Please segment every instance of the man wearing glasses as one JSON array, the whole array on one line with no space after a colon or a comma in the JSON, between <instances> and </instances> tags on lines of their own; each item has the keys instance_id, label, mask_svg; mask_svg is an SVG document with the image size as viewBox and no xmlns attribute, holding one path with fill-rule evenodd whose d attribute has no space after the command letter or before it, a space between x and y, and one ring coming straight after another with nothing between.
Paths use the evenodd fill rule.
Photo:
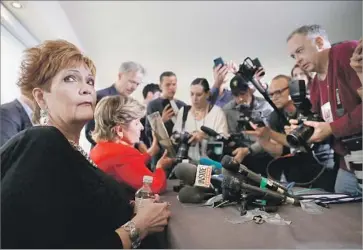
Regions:
<instances>
[{"instance_id":1,"label":"man wearing glasses","mask_svg":"<svg viewBox=\"0 0 363 250\"><path fill-rule=\"evenodd\" d=\"M278 115L276 111L273 111L269 118L269 127L258 128L254 125L255 131L247 131L246 134L257 136L259 145L274 158L290 154L291 150L286 140L286 136L284 128L284 123ZM303 183L311 181L321 170L321 166L318 165L315 159L308 155L303 154L295 157L295 161L291 162L281 163L277 166L270 168L270 171L275 175L279 175L284 171L285 174L288 180ZM296 116L296 108L289 96L289 87L288 85L291 78L285 75L278 75L272 79L268 92L271 99L276 106L284 115L288 119ZM334 169L334 159L328 161L324 161L327 170L311 185L314 187L321 188L327 191L334 191L334 185L336 176L336 172ZM322 144L318 150L323 157L334 157L333 152L328 144ZM298 165L301 161L305 165L303 166Z\"/></svg>"}]
</instances>

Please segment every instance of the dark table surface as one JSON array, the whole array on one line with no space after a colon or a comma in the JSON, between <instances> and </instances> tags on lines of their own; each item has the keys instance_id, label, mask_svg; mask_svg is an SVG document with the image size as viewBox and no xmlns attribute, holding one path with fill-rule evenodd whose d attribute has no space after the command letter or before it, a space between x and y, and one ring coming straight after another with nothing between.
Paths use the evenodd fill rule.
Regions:
<instances>
[{"instance_id":1,"label":"dark table surface","mask_svg":"<svg viewBox=\"0 0 363 250\"><path fill-rule=\"evenodd\" d=\"M169 191L162 195L163 199L172 203L171 208L172 216L169 223L168 230L169 243L171 248L195 249L214 248L226 249L257 248L343 248L362 248L362 203L356 203L340 204L330 205L330 209L324 209L324 214L314 215L308 214L299 207L288 205L281 206L277 213L284 219L293 222L289 225L257 224L252 221L241 224L233 224L227 221L226 218L236 218L238 213L235 207L216 208L202 207L194 205L182 204L177 200L177 192ZM170 187L176 182L172 182L168 184Z\"/></svg>"}]
</instances>

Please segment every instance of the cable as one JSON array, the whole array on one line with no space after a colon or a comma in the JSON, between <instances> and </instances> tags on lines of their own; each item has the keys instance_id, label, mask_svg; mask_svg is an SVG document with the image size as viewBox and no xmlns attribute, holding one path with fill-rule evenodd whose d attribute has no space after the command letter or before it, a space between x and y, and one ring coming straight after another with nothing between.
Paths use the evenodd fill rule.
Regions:
<instances>
[{"instance_id":1,"label":"cable","mask_svg":"<svg viewBox=\"0 0 363 250\"><path fill-rule=\"evenodd\" d=\"M312 184L313 183L322 175L326 168L326 166L322 166L322 168L320 172L310 181L309 182L301 183L294 182L294 185L299 186L307 186ZM276 181L270 174L269 169L272 163L273 163L277 160L283 158L287 158L285 157L279 157L270 161L267 166L266 170L268 178L272 179L272 180ZM318 164L316 164L320 166L322 165Z\"/></svg>"}]
</instances>

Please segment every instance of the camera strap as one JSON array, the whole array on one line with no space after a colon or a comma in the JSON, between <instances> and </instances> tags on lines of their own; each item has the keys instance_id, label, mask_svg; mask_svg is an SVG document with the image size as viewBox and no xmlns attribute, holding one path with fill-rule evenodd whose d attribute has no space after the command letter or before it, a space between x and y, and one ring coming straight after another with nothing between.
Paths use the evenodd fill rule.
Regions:
<instances>
[{"instance_id":1,"label":"camera strap","mask_svg":"<svg viewBox=\"0 0 363 250\"><path fill-rule=\"evenodd\" d=\"M184 106L183 110L182 123L182 127L181 131L184 131L185 127L186 120L189 112L191 108L191 106L189 105L185 106Z\"/></svg>"}]
</instances>

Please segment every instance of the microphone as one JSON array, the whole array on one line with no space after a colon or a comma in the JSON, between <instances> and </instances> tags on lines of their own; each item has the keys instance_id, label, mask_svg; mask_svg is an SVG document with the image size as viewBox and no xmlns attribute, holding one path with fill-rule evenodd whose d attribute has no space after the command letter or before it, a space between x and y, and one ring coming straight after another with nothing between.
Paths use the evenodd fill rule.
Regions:
<instances>
[{"instance_id":1,"label":"microphone","mask_svg":"<svg viewBox=\"0 0 363 250\"><path fill-rule=\"evenodd\" d=\"M194 186L195 181L197 172L197 166L187 163L180 163L176 165L174 169L175 176L180 180L184 182L185 184L190 186Z\"/></svg>"},{"instance_id":2,"label":"microphone","mask_svg":"<svg viewBox=\"0 0 363 250\"><path fill-rule=\"evenodd\" d=\"M205 126L201 126L200 130L209 136L214 137L215 137L222 136L214 130L210 128Z\"/></svg>"},{"instance_id":3,"label":"microphone","mask_svg":"<svg viewBox=\"0 0 363 250\"><path fill-rule=\"evenodd\" d=\"M222 159L221 163L223 167L224 168L232 172L239 173L256 182L262 184L267 184L265 185L274 191L275 191L282 194L287 194L287 188L282 185L281 184L267 178L261 176L248 169L247 167L235 161L233 157L226 155L222 158Z\"/></svg>"},{"instance_id":4,"label":"microphone","mask_svg":"<svg viewBox=\"0 0 363 250\"><path fill-rule=\"evenodd\" d=\"M203 190L197 187L188 186L184 186L184 187L180 189L178 196L178 200L182 203L200 203L204 201L205 200L207 200L216 195L213 193L207 193Z\"/></svg>"},{"instance_id":5,"label":"microphone","mask_svg":"<svg viewBox=\"0 0 363 250\"><path fill-rule=\"evenodd\" d=\"M279 200L283 202L284 203L295 205L300 205L300 201L297 199L272 191L268 189L262 189L256 186L250 185L246 183L238 178L232 175L225 175L223 180L223 184L222 185L224 189L232 190L234 194L242 192L240 191L244 189L251 192L256 193L262 194L267 197L271 197Z\"/></svg>"},{"instance_id":6,"label":"microphone","mask_svg":"<svg viewBox=\"0 0 363 250\"><path fill-rule=\"evenodd\" d=\"M212 168L211 166L200 165L196 166L188 163L179 163L175 168L175 176L179 179L183 181L186 185L203 187L206 188L210 188L211 186Z\"/></svg>"}]
</instances>

